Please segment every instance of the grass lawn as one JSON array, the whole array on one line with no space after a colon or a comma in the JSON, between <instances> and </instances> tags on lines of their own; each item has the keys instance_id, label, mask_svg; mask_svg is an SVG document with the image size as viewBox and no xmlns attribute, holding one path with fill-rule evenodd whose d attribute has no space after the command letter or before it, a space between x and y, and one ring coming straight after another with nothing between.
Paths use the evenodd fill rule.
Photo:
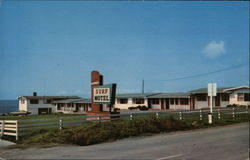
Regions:
<instances>
[{"instance_id":1,"label":"grass lawn","mask_svg":"<svg viewBox=\"0 0 250 160\"><path fill-rule=\"evenodd\" d=\"M56 118L65 117L80 116L84 116L87 114L49 114L47 115L35 115L19 116L0 116L0 120L28 120L43 119L47 119Z\"/></svg>"}]
</instances>

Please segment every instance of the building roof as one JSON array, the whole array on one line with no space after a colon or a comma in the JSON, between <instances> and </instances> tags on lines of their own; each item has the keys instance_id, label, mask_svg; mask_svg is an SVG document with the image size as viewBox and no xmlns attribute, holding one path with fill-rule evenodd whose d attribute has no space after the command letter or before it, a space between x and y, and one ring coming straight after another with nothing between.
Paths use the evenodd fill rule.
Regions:
<instances>
[{"instance_id":1,"label":"building roof","mask_svg":"<svg viewBox=\"0 0 250 160\"><path fill-rule=\"evenodd\" d=\"M236 87L225 89L224 88L224 92L230 92L235 90L246 89L250 89L250 87L248 86L238 86L240 87Z\"/></svg>"},{"instance_id":2,"label":"building roof","mask_svg":"<svg viewBox=\"0 0 250 160\"><path fill-rule=\"evenodd\" d=\"M186 92L181 92L177 93L161 93L149 96L146 98L189 98L190 97L190 93Z\"/></svg>"},{"instance_id":3,"label":"building roof","mask_svg":"<svg viewBox=\"0 0 250 160\"><path fill-rule=\"evenodd\" d=\"M54 104L59 103L75 103L82 104L85 103L83 104L90 103L91 103L91 100L89 99L85 99L79 98L77 99L67 99L61 100L53 101Z\"/></svg>"},{"instance_id":4,"label":"building roof","mask_svg":"<svg viewBox=\"0 0 250 160\"><path fill-rule=\"evenodd\" d=\"M206 93L208 92L208 89L206 88L202 88L198 89L189 91L189 93L193 94ZM224 91L225 90L230 88L232 87L221 87L217 88L217 93L223 93Z\"/></svg>"},{"instance_id":5,"label":"building roof","mask_svg":"<svg viewBox=\"0 0 250 160\"><path fill-rule=\"evenodd\" d=\"M57 100L62 99L78 99L82 97L74 96L19 96L18 99L22 98L31 99L59 99Z\"/></svg>"},{"instance_id":6,"label":"building roof","mask_svg":"<svg viewBox=\"0 0 250 160\"><path fill-rule=\"evenodd\" d=\"M116 94L116 98L146 98L148 96L158 94L160 93L143 93L145 94L139 93L129 93L127 94Z\"/></svg>"}]
</instances>

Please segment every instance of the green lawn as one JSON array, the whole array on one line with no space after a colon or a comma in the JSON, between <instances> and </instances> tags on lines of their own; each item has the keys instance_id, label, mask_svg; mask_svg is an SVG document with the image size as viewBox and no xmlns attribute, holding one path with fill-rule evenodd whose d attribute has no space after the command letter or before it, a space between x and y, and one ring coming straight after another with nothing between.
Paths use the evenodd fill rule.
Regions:
<instances>
[{"instance_id":1,"label":"green lawn","mask_svg":"<svg viewBox=\"0 0 250 160\"><path fill-rule=\"evenodd\" d=\"M42 119L49 119L53 118L68 117L80 116L84 116L87 114L49 114L47 115L35 115L19 116L0 116L0 120L27 120Z\"/></svg>"}]
</instances>

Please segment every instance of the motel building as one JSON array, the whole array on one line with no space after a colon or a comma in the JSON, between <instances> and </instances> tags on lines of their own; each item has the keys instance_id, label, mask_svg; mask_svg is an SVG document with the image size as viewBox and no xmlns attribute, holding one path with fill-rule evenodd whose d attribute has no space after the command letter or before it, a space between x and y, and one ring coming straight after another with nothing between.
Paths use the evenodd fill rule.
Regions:
<instances>
[{"instance_id":1,"label":"motel building","mask_svg":"<svg viewBox=\"0 0 250 160\"><path fill-rule=\"evenodd\" d=\"M31 112L32 115L43 114L47 114L59 112L70 113L80 112L84 112L90 110L90 106L91 106L90 100L83 99L77 96L37 96L37 95L36 91L35 93L34 91L33 96L22 96L18 97L19 103L19 111L22 111Z\"/></svg>"},{"instance_id":2,"label":"motel building","mask_svg":"<svg viewBox=\"0 0 250 160\"><path fill-rule=\"evenodd\" d=\"M56 112L69 113L81 113L86 112L91 110L91 103L90 99L86 99L79 98L75 99L67 99L55 101L53 101L54 106L55 104Z\"/></svg>"},{"instance_id":3,"label":"motel building","mask_svg":"<svg viewBox=\"0 0 250 160\"><path fill-rule=\"evenodd\" d=\"M174 93L150 93L140 94L142 93L118 94L116 95L114 107L122 110L126 110L130 107L142 106L146 106L150 109L161 110L187 110L202 109L209 108L209 98L207 92L207 88L202 88L194 90L188 92ZM66 113L84 113L91 110L91 103L90 99L83 99L77 96L38 96L34 91L33 96L22 96L18 97L19 101L19 111L28 111L32 114L47 114L59 112ZM250 92L248 86L241 86L239 87L231 87L217 88L217 96L215 96L213 102L215 107L219 107L224 108L228 105L236 104L237 105L250 105ZM103 110L108 112L109 108L108 105L103 105Z\"/></svg>"},{"instance_id":4,"label":"motel building","mask_svg":"<svg viewBox=\"0 0 250 160\"><path fill-rule=\"evenodd\" d=\"M116 96L115 107L122 109L128 109L128 107L134 107L139 105L144 106L142 105L148 106L149 109L164 110L187 110L202 109L209 108L210 104L210 98L207 93L207 88L202 88L194 90L188 92L176 93L157 93L153 94L148 93L144 94L119 94ZM250 95L249 91L249 87L245 86L238 87L225 87L217 88L217 96L215 96L213 102L215 107L219 107L224 108L229 104L244 105L249 105Z\"/></svg>"}]
</instances>

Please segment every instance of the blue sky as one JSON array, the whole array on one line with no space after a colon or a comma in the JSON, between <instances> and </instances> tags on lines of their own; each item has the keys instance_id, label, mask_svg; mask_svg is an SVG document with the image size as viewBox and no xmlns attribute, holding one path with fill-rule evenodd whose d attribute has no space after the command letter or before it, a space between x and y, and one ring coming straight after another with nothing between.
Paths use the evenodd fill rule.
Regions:
<instances>
[{"instance_id":1,"label":"blue sky","mask_svg":"<svg viewBox=\"0 0 250 160\"><path fill-rule=\"evenodd\" d=\"M18 96L25 95L31 95L34 90L40 95L78 95L82 97L89 97L90 91L90 74L92 70L97 70L104 75L104 83L117 83L117 93L128 93L141 92L142 79L145 79L145 92L181 92L203 87L207 87L207 83L214 82L220 87L229 86L248 85L249 69L249 2L138 2L120 2L56 1L52 2L46 1L29 2L25 1L10 1L6 0L1 3L0 16L0 99L14 99ZM211 74L208 72L216 72Z\"/></svg>"}]
</instances>

